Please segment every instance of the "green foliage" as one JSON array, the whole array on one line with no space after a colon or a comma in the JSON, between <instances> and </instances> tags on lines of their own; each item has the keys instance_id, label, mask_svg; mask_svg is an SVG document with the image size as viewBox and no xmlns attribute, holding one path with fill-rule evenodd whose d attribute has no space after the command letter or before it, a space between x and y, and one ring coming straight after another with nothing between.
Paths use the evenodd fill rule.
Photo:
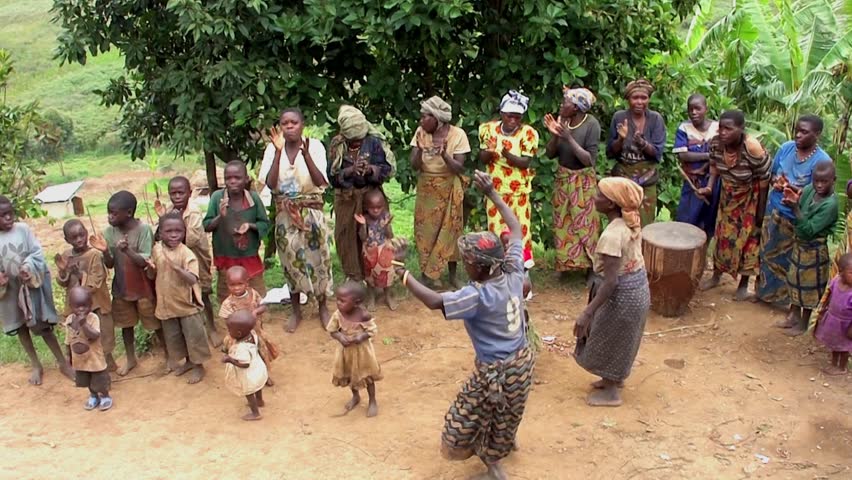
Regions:
<instances>
[{"instance_id":1,"label":"green foliage","mask_svg":"<svg viewBox=\"0 0 852 480\"><path fill-rule=\"evenodd\" d=\"M419 102L436 93L453 103L456 122L475 139L477 124L495 117L500 98L510 88L521 89L532 98L527 119L541 131L543 115L559 108L562 84L588 85L600 99L597 114L605 124L617 106L622 86L637 76L649 74L648 59L680 48L677 36L678 13L690 10L694 1L621 0L527 0L514 2L461 0L418 2L411 0L307 0L300 2L170 0L166 2L127 0L54 0L53 13L63 28L57 56L65 63L86 63L90 57L118 48L125 61L126 71L101 92L105 103L121 107L123 139L133 158L143 157L151 146L166 144L180 151L212 150L221 160L259 158L258 131L271 126L282 106L302 105L309 123L324 124L333 121L341 103L355 104L389 132L401 160L397 177L404 191L411 189L414 177L407 160L407 146L419 119ZM552 183L554 162L541 159L535 193L535 236L547 242L550 237L551 211L548 188ZM474 225L481 220L481 212L473 207ZM482 204L474 196L471 207Z\"/></svg>"},{"instance_id":2,"label":"green foliage","mask_svg":"<svg viewBox=\"0 0 852 480\"><path fill-rule=\"evenodd\" d=\"M11 56L8 51L0 49L0 94L2 98L0 102L0 167L0 193L9 197L14 203L18 215L25 218L42 216L42 210L33 197L41 190L42 183L38 180L45 174L39 168L37 162L24 156L23 151L28 139L34 135L35 127L40 120L34 103L22 106L13 106L6 104L5 91L12 73L14 72Z\"/></svg>"}]
</instances>

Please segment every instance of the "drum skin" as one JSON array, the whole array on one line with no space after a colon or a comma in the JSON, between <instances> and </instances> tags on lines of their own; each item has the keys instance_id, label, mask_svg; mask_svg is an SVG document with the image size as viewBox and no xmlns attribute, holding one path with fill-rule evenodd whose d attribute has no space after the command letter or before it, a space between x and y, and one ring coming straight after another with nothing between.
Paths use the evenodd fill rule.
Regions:
<instances>
[{"instance_id":1,"label":"drum skin","mask_svg":"<svg viewBox=\"0 0 852 480\"><path fill-rule=\"evenodd\" d=\"M676 317L685 313L696 290L704 270L706 261L706 249L707 237L703 230L690 224L679 222L660 222L643 227L642 234L643 254L647 271L651 296L651 309L662 316L669 317Z\"/></svg>"}]
</instances>

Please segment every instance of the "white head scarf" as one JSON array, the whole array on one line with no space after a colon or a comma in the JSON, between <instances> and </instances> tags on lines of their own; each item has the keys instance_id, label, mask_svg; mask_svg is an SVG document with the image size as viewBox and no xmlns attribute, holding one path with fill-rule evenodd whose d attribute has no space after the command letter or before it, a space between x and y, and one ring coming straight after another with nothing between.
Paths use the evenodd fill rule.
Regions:
<instances>
[{"instance_id":1,"label":"white head scarf","mask_svg":"<svg viewBox=\"0 0 852 480\"><path fill-rule=\"evenodd\" d=\"M523 115L527 111L529 104L529 98L514 90L510 90L501 100L500 109L500 113L515 113Z\"/></svg>"}]
</instances>

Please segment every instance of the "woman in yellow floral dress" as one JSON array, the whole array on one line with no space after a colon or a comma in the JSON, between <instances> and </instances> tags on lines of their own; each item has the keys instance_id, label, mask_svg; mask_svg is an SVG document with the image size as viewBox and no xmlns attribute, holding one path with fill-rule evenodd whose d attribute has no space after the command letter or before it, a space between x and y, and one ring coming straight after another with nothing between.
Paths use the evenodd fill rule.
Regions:
<instances>
[{"instance_id":1,"label":"woman in yellow floral dress","mask_svg":"<svg viewBox=\"0 0 852 480\"><path fill-rule=\"evenodd\" d=\"M529 104L529 98L511 89L502 99L500 107L500 119L483 124L479 128L480 151L479 158L486 167L493 180L494 187L521 222L523 237L525 258L532 259L531 226L531 207L530 200L531 186L535 173L530 166L539 149L539 134L534 128L521 122ZM488 229L499 236L505 230L506 226L495 205L491 201L486 201Z\"/></svg>"}]
</instances>

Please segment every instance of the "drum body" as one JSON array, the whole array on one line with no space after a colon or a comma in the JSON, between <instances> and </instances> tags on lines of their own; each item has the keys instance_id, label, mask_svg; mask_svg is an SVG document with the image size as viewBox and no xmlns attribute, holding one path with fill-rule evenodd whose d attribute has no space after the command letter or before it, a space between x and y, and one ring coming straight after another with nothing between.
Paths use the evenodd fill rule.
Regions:
<instances>
[{"instance_id":1,"label":"drum body","mask_svg":"<svg viewBox=\"0 0 852 480\"><path fill-rule=\"evenodd\" d=\"M643 228L642 233L643 253L648 274L651 297L651 309L666 317L676 317L685 313L692 298L703 273L705 265L707 237L703 230L690 224L679 222L664 222L649 225Z\"/></svg>"}]
</instances>

